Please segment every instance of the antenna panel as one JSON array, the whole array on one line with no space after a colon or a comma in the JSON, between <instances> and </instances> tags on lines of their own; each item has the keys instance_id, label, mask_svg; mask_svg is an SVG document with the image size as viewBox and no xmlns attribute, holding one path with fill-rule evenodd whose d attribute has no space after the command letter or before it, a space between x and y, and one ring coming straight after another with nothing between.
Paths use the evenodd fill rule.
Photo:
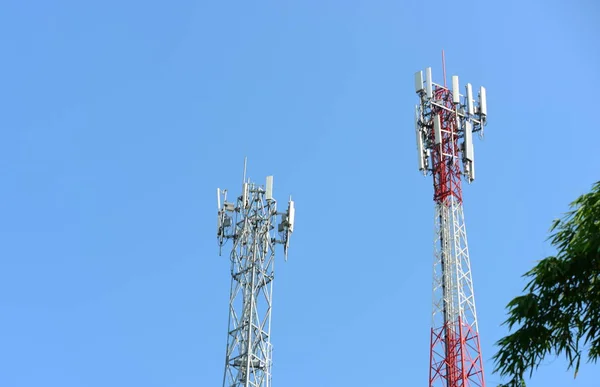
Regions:
<instances>
[{"instance_id":1,"label":"antenna panel","mask_svg":"<svg viewBox=\"0 0 600 387\"><path fill-rule=\"evenodd\" d=\"M243 183L243 187L242 202L242 208L246 208L247 207L248 197L248 183Z\"/></svg>"},{"instance_id":2,"label":"antenna panel","mask_svg":"<svg viewBox=\"0 0 600 387\"><path fill-rule=\"evenodd\" d=\"M433 92L432 73L431 67L427 67L429 68L426 68L426 95L428 99L431 99L432 97Z\"/></svg>"},{"instance_id":3,"label":"antenna panel","mask_svg":"<svg viewBox=\"0 0 600 387\"><path fill-rule=\"evenodd\" d=\"M420 131L417 131L417 143L418 155L419 171L423 171L426 170L425 160L424 155L423 142L422 140Z\"/></svg>"},{"instance_id":4,"label":"antenna panel","mask_svg":"<svg viewBox=\"0 0 600 387\"><path fill-rule=\"evenodd\" d=\"M472 87L470 83L468 83L466 87L467 91L467 110L468 114L474 114L473 106Z\"/></svg>"},{"instance_id":5,"label":"antenna panel","mask_svg":"<svg viewBox=\"0 0 600 387\"><path fill-rule=\"evenodd\" d=\"M452 85L453 99L453 103L455 104L459 104L460 102L459 80L458 76L454 75L452 77Z\"/></svg>"},{"instance_id":6,"label":"antenna panel","mask_svg":"<svg viewBox=\"0 0 600 387\"><path fill-rule=\"evenodd\" d=\"M486 116L487 114L487 106L486 95L486 91L485 87L481 86L480 89L480 96L479 94L480 102L480 113L482 116Z\"/></svg>"},{"instance_id":7,"label":"antenna panel","mask_svg":"<svg viewBox=\"0 0 600 387\"><path fill-rule=\"evenodd\" d=\"M472 162L473 160L474 162L474 154L472 134L472 123L466 119L465 123L464 140L464 153L465 151L464 158Z\"/></svg>"},{"instance_id":8,"label":"antenna panel","mask_svg":"<svg viewBox=\"0 0 600 387\"><path fill-rule=\"evenodd\" d=\"M422 171L425 169L424 151L423 146L423 141L420 128L418 121L419 117L418 110L418 106L415 106L415 126L416 140L418 155L419 170Z\"/></svg>"},{"instance_id":9,"label":"antenna panel","mask_svg":"<svg viewBox=\"0 0 600 387\"><path fill-rule=\"evenodd\" d=\"M418 93L422 92L424 90L423 79L423 72L421 71L419 71L415 73L415 92Z\"/></svg>"},{"instance_id":10,"label":"antenna panel","mask_svg":"<svg viewBox=\"0 0 600 387\"><path fill-rule=\"evenodd\" d=\"M472 122L468 120L465 121L464 140L464 163L465 171L468 177L470 183L475 179L474 160L474 151L472 129Z\"/></svg>"},{"instance_id":11,"label":"antenna panel","mask_svg":"<svg viewBox=\"0 0 600 387\"><path fill-rule=\"evenodd\" d=\"M221 208L221 203L220 201L221 197L220 199L221 193L220 188L217 188L217 206L219 211Z\"/></svg>"},{"instance_id":12,"label":"antenna panel","mask_svg":"<svg viewBox=\"0 0 600 387\"><path fill-rule=\"evenodd\" d=\"M221 213L218 214L217 225L217 237L221 236L221 225L222 227Z\"/></svg>"},{"instance_id":13,"label":"antenna panel","mask_svg":"<svg viewBox=\"0 0 600 387\"><path fill-rule=\"evenodd\" d=\"M293 233L294 224L295 216L295 210L294 203L291 199L289 202L288 213L288 229L290 233Z\"/></svg>"},{"instance_id":14,"label":"antenna panel","mask_svg":"<svg viewBox=\"0 0 600 387\"><path fill-rule=\"evenodd\" d=\"M439 115L435 114L437 115L434 115L434 135L435 143L436 145L441 143L442 137L441 128L441 124Z\"/></svg>"},{"instance_id":15,"label":"antenna panel","mask_svg":"<svg viewBox=\"0 0 600 387\"><path fill-rule=\"evenodd\" d=\"M269 200L267 201L273 200L273 176L267 176L266 179L266 194L265 192L266 200Z\"/></svg>"},{"instance_id":16,"label":"antenna panel","mask_svg":"<svg viewBox=\"0 0 600 387\"><path fill-rule=\"evenodd\" d=\"M417 143L418 156L419 170L421 171L425 170L425 164L424 155L423 142L420 129L417 127L416 131Z\"/></svg>"}]
</instances>

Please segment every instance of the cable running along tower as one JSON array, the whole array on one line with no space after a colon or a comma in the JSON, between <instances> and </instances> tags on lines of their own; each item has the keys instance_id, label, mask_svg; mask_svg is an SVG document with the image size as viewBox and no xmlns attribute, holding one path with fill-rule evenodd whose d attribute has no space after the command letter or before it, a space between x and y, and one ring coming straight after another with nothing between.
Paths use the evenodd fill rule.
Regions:
<instances>
[{"instance_id":1,"label":"cable running along tower","mask_svg":"<svg viewBox=\"0 0 600 387\"><path fill-rule=\"evenodd\" d=\"M218 218L217 227L217 235L220 255L223 244L231 239L232 247L230 255L231 265L231 280L226 358L223 387L271 387L272 348L270 338L272 297L275 251L276 244L282 244L286 261L289 239L293 231L295 211L294 202L290 199L286 213L277 212L277 204L273 196L273 177L268 175L264 186L246 180L246 165L244 165L244 175L241 194L232 202L228 201L226 190L217 189ZM277 216L281 216L281 221L275 231Z\"/></svg>"},{"instance_id":2,"label":"cable running along tower","mask_svg":"<svg viewBox=\"0 0 600 387\"><path fill-rule=\"evenodd\" d=\"M473 133L478 133L482 137L487 115L486 92L484 87L480 88L478 101L474 101L471 83L466 85L465 95L460 93L458 76L452 76L452 89L446 88L444 71L444 86L433 83L431 68L426 68L424 80L422 71L415 73L415 89L420 101L415 110L415 123L419 169L424 175L429 174L433 176L435 211L435 228L433 282L433 302L431 336L429 387L485 387L484 375L466 231L464 220L461 181L463 175L470 184L475 177L473 142Z\"/></svg>"}]
</instances>

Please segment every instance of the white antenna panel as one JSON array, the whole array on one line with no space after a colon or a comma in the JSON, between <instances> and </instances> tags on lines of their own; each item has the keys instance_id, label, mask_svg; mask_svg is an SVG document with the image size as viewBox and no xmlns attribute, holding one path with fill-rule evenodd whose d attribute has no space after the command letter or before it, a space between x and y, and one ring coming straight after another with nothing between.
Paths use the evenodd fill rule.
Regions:
<instances>
[{"instance_id":1,"label":"white antenna panel","mask_svg":"<svg viewBox=\"0 0 600 387\"><path fill-rule=\"evenodd\" d=\"M469 120L465 121L464 142L464 146L465 158L470 161L474 161L474 154L472 134L472 124Z\"/></svg>"},{"instance_id":2,"label":"white antenna panel","mask_svg":"<svg viewBox=\"0 0 600 387\"><path fill-rule=\"evenodd\" d=\"M266 194L265 192L266 200L269 200L267 201L273 200L273 176L267 176L266 179Z\"/></svg>"},{"instance_id":3,"label":"white antenna panel","mask_svg":"<svg viewBox=\"0 0 600 387\"><path fill-rule=\"evenodd\" d=\"M426 169L425 166L424 152L423 147L423 143L420 131L418 129L417 131L417 143L418 155L419 171L423 171Z\"/></svg>"},{"instance_id":4,"label":"white antenna panel","mask_svg":"<svg viewBox=\"0 0 600 387\"><path fill-rule=\"evenodd\" d=\"M423 72L421 71L419 71L415 73L415 92L418 93L422 92L424 90L423 79Z\"/></svg>"},{"instance_id":5,"label":"white antenna panel","mask_svg":"<svg viewBox=\"0 0 600 387\"><path fill-rule=\"evenodd\" d=\"M294 203L291 199L289 202L288 213L288 229L290 233L293 233L294 224L295 216L295 210Z\"/></svg>"},{"instance_id":6,"label":"white antenna panel","mask_svg":"<svg viewBox=\"0 0 600 387\"><path fill-rule=\"evenodd\" d=\"M480 89L480 113L482 116L486 116L487 114L487 106L486 95L486 91L485 87L481 86Z\"/></svg>"},{"instance_id":7,"label":"white antenna panel","mask_svg":"<svg viewBox=\"0 0 600 387\"><path fill-rule=\"evenodd\" d=\"M433 90L432 75L432 71L431 67L427 67L429 68L426 68L426 94L428 99L432 99Z\"/></svg>"},{"instance_id":8,"label":"white antenna panel","mask_svg":"<svg viewBox=\"0 0 600 387\"><path fill-rule=\"evenodd\" d=\"M467 91L467 110L468 114L473 114L473 102L472 91L472 87L470 83L468 83L466 87Z\"/></svg>"},{"instance_id":9,"label":"white antenna panel","mask_svg":"<svg viewBox=\"0 0 600 387\"><path fill-rule=\"evenodd\" d=\"M220 188L217 188L217 200L218 210L221 210L221 204L220 199L221 193Z\"/></svg>"},{"instance_id":10,"label":"white antenna panel","mask_svg":"<svg viewBox=\"0 0 600 387\"><path fill-rule=\"evenodd\" d=\"M442 137L441 128L441 124L439 115L434 115L434 131L435 143L436 145L441 143Z\"/></svg>"},{"instance_id":11,"label":"white antenna panel","mask_svg":"<svg viewBox=\"0 0 600 387\"><path fill-rule=\"evenodd\" d=\"M453 103L455 104L459 104L460 102L459 80L458 76L454 75L452 77L452 85L453 99Z\"/></svg>"},{"instance_id":12,"label":"white antenna panel","mask_svg":"<svg viewBox=\"0 0 600 387\"><path fill-rule=\"evenodd\" d=\"M247 207L248 195L248 185L247 183L243 183L243 187L242 202L242 208L246 208Z\"/></svg>"},{"instance_id":13,"label":"white antenna panel","mask_svg":"<svg viewBox=\"0 0 600 387\"><path fill-rule=\"evenodd\" d=\"M221 234L221 227L222 225L221 214L218 214L217 225L217 236L218 238Z\"/></svg>"},{"instance_id":14,"label":"white antenna panel","mask_svg":"<svg viewBox=\"0 0 600 387\"><path fill-rule=\"evenodd\" d=\"M415 111L415 128L417 145L419 168L420 172L421 171L425 170L425 163L424 156L423 141L420 128L418 121L419 117L418 112L418 106L416 106Z\"/></svg>"},{"instance_id":15,"label":"white antenna panel","mask_svg":"<svg viewBox=\"0 0 600 387\"><path fill-rule=\"evenodd\" d=\"M417 129L419 126L418 122L420 114L419 109L419 105L415 105L415 109L414 118L415 128Z\"/></svg>"}]
</instances>

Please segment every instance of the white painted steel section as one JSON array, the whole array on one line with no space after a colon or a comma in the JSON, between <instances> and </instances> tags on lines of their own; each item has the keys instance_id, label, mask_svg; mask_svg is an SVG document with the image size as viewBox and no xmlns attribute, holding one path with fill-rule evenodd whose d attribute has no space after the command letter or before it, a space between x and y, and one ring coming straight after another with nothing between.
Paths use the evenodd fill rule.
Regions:
<instances>
[{"instance_id":1,"label":"white painted steel section","mask_svg":"<svg viewBox=\"0 0 600 387\"><path fill-rule=\"evenodd\" d=\"M446 322L458 323L458 316L465 323L472 326L477 333L478 327L468 246L467 236L462 205L452 197L447 202L435 204L435 235L434 246L432 327L441 327Z\"/></svg>"}]
</instances>

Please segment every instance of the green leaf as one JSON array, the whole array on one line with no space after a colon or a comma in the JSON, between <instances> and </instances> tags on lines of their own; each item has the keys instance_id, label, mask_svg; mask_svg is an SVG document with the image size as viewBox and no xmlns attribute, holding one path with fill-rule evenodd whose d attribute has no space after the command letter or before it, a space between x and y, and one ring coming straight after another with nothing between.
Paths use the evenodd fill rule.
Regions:
<instances>
[{"instance_id":1,"label":"green leaf","mask_svg":"<svg viewBox=\"0 0 600 387\"><path fill-rule=\"evenodd\" d=\"M582 356L595 363L600 355L600 181L594 184L591 192L581 196L571 203L571 210L551 224L549 240L556 250L557 254L541 260L522 277L530 278L521 295L516 297L507 304L508 316L504 323L512 333L497 341L498 351L494 356L495 366L494 371L510 379L506 386L524 386L523 376L526 371L531 375L549 353L564 356L568 361L567 369L574 369L574 377L579 373ZM580 349L582 341L588 347L587 354Z\"/></svg>"}]
</instances>

